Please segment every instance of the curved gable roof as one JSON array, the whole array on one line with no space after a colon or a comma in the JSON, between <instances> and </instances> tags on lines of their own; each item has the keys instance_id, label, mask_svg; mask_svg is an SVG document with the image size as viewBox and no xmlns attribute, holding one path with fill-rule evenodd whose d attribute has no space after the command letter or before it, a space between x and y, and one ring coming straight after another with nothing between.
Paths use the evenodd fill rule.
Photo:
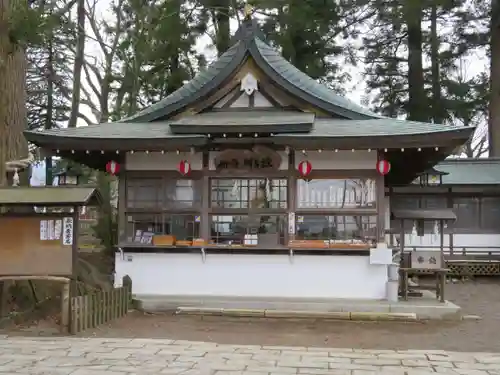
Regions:
<instances>
[{"instance_id":1,"label":"curved gable roof","mask_svg":"<svg viewBox=\"0 0 500 375\"><path fill-rule=\"evenodd\" d=\"M122 120L122 122L145 122L166 119L175 112L190 105L204 96L208 95L218 88L227 78L231 76L244 61L247 56L251 56L266 75L282 89L321 109L330 114L350 119L361 119L382 118L381 116L354 103L325 86L319 83L298 69L280 55L278 51L265 43L263 35L255 20L247 19L240 27L233 38L234 43L232 47L207 68L186 84L165 98L132 116Z\"/></svg>"},{"instance_id":2,"label":"curved gable roof","mask_svg":"<svg viewBox=\"0 0 500 375\"><path fill-rule=\"evenodd\" d=\"M174 112L190 104L215 89L243 62L246 55L246 47L240 40L204 70L200 71L193 79L169 95L165 98L154 104L127 118L121 120L121 122L146 122L153 121L161 117L168 116Z\"/></svg>"},{"instance_id":3,"label":"curved gable roof","mask_svg":"<svg viewBox=\"0 0 500 375\"><path fill-rule=\"evenodd\" d=\"M259 67L284 88L288 91L304 100L313 104L331 114L336 114L349 119L359 119L382 118L383 117L371 111L356 104L320 83L301 71L288 61L281 56L278 51L267 44L259 38L255 37L250 48L253 57L256 61Z\"/></svg>"}]
</instances>

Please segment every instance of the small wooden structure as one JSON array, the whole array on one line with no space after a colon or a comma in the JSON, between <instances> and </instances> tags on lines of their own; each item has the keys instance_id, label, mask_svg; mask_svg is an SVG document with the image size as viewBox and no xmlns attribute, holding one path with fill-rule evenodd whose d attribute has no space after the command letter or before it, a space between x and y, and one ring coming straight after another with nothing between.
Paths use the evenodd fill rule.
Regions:
<instances>
[{"instance_id":1,"label":"small wooden structure","mask_svg":"<svg viewBox=\"0 0 500 375\"><path fill-rule=\"evenodd\" d=\"M445 263L444 254L444 233L445 223L456 220L456 214L450 209L443 209L439 210L408 210L394 211L392 214L393 218L400 221L400 238L399 243L401 255L401 259L400 276L401 274L400 293L405 301L407 300L411 290L432 290L436 292L436 296L441 302L445 302L444 292L446 277L449 270L444 267ZM440 249L437 251L413 251L405 253L405 221L411 221L415 223L417 235L424 236L424 223L427 221L433 221L438 223L438 227L440 239ZM410 286L409 279L409 275L416 273L421 270L425 270L429 274L435 275L435 285L414 285Z\"/></svg>"},{"instance_id":2,"label":"small wooden structure","mask_svg":"<svg viewBox=\"0 0 500 375\"><path fill-rule=\"evenodd\" d=\"M0 188L0 280L40 280L59 281L63 282L61 327L63 331L68 331L70 321L70 297L76 293L76 270L79 208L84 205L94 205L100 203L100 196L96 188L86 187L16 187Z\"/></svg>"}]
</instances>

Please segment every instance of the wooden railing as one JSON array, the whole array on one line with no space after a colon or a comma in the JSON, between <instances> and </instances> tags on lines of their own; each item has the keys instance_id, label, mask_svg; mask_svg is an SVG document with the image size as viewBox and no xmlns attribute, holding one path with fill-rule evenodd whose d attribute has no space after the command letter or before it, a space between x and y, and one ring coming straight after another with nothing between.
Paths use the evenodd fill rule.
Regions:
<instances>
[{"instance_id":1,"label":"wooden railing","mask_svg":"<svg viewBox=\"0 0 500 375\"><path fill-rule=\"evenodd\" d=\"M474 246L473 250L469 250L465 247L455 247L451 249L448 247L444 247L444 261L449 271L448 276L500 276L500 251L498 247ZM437 246L407 246L405 250L402 263L405 267L409 267L410 251L429 250L439 251L441 249ZM418 271L417 273L428 274L424 271Z\"/></svg>"},{"instance_id":2,"label":"wooden railing","mask_svg":"<svg viewBox=\"0 0 500 375\"><path fill-rule=\"evenodd\" d=\"M449 245L445 245L443 249L444 255L467 256L471 256L478 255L483 256L500 257L500 246L455 246L454 245L452 249ZM429 250L434 250L438 251L440 249L440 245L405 245L405 252L411 251L422 250L426 249ZM399 250L399 245L394 245L391 247L395 250Z\"/></svg>"},{"instance_id":3,"label":"wooden railing","mask_svg":"<svg viewBox=\"0 0 500 375\"><path fill-rule=\"evenodd\" d=\"M81 296L71 298L70 334L74 334L84 331L88 329L95 328L102 324L124 316L128 312L132 305L132 283L130 277L126 276L123 279L123 286L118 288L114 288L108 291L97 291Z\"/></svg>"}]
</instances>

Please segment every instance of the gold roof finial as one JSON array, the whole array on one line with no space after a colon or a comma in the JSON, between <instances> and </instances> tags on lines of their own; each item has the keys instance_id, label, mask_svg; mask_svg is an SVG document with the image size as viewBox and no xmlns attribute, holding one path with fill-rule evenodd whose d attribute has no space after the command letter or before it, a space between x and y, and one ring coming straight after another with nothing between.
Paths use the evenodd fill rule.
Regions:
<instances>
[{"instance_id":1,"label":"gold roof finial","mask_svg":"<svg viewBox=\"0 0 500 375\"><path fill-rule=\"evenodd\" d=\"M247 3L245 3L244 11L244 15L245 19L249 19L252 15L253 11L253 8L251 4Z\"/></svg>"}]
</instances>

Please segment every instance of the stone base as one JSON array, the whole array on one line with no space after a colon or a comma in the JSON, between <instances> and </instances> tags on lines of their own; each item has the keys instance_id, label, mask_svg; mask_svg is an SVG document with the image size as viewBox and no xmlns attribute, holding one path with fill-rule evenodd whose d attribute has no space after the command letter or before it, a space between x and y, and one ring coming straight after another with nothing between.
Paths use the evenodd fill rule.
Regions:
<instances>
[{"instance_id":1,"label":"stone base","mask_svg":"<svg viewBox=\"0 0 500 375\"><path fill-rule=\"evenodd\" d=\"M238 309L211 308L195 307L179 307L175 314L184 315L220 316L243 317L278 318L291 319L312 319L335 320L370 321L416 321L417 317L415 313L394 313L386 312L382 313L370 312L333 312L311 311L277 310Z\"/></svg>"},{"instance_id":2,"label":"stone base","mask_svg":"<svg viewBox=\"0 0 500 375\"><path fill-rule=\"evenodd\" d=\"M390 302L385 300L376 301L372 300L336 299L290 299L286 298L258 299L216 296L174 296L140 295L135 296L138 309L148 312L178 312L216 315L231 315L235 316L236 312L248 311L246 316L275 317L285 317L290 314L296 317L309 318L319 318L322 313L325 319L328 314L332 318L344 312L344 319L359 320L369 315L392 314L402 314L407 317L414 313L417 320L440 319L461 319L460 307L448 301L441 303L434 298L431 292L425 291L423 298L411 298L407 301ZM383 318L380 320L396 320Z\"/></svg>"}]
</instances>

